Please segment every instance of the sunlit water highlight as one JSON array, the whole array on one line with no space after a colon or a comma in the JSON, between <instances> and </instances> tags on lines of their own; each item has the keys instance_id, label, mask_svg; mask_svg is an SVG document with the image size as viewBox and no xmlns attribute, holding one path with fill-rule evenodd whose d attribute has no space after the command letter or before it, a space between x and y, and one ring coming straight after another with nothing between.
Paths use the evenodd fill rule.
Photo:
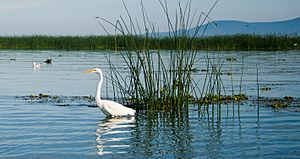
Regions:
<instances>
[{"instance_id":1,"label":"sunlit water highlight","mask_svg":"<svg viewBox=\"0 0 300 159\"><path fill-rule=\"evenodd\" d=\"M300 132L299 109L281 109L277 110L267 107L260 107L258 114L257 107L249 100L240 105L236 104L221 105L221 110L217 111L218 105L205 107L199 111L197 107L191 106L189 112L174 115L167 112L139 112L135 118L127 118L107 119L98 108L91 107L94 103L73 97L94 95L95 88L98 78L94 75L83 74L82 70L98 67L108 71L108 67L105 57L109 53L101 52L67 52L45 51L40 52L20 51L0 51L0 158L160 158L285 158L300 157ZM256 66L259 67L259 81L262 87L271 87L270 91L260 91L260 96L271 97L281 97L288 96L299 97L300 79L300 52L294 52L217 52L210 55L215 56L221 55L225 58L235 57L237 61L226 61L223 69L225 73L233 69L241 73L241 59L244 58L243 92L255 98L256 94ZM27 101L19 96L43 93L65 97L62 105L51 102ZM31 67L33 61L38 62L44 61L48 56L53 59L53 65L42 64L41 68L35 69ZM198 56L197 68L205 68L204 58L207 54L203 53ZM224 75L224 85L230 89L230 78ZM104 87L102 92L103 96L111 96L110 92ZM122 58L116 54L110 54L116 62ZM240 75L236 75L233 82L238 86ZM8 58L17 58L12 61Z\"/></svg>"}]
</instances>

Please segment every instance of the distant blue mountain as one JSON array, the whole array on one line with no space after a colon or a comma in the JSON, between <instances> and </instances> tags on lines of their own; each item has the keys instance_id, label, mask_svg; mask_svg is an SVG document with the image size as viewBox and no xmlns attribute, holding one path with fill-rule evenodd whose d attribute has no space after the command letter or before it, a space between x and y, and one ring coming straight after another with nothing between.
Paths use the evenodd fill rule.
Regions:
<instances>
[{"instance_id":1,"label":"distant blue mountain","mask_svg":"<svg viewBox=\"0 0 300 159\"><path fill-rule=\"evenodd\" d=\"M204 35L205 36L227 35L244 34L266 35L268 34L285 35L296 35L300 36L300 17L294 19L282 21L270 22L247 22L231 20L222 20L213 22L202 26L199 31L197 35L197 36L201 36L204 30L205 27L206 29ZM189 35L194 35L195 31L196 31L197 27L193 28L189 29L191 30L187 30ZM163 33L160 35L164 36L168 35L168 33Z\"/></svg>"}]
</instances>

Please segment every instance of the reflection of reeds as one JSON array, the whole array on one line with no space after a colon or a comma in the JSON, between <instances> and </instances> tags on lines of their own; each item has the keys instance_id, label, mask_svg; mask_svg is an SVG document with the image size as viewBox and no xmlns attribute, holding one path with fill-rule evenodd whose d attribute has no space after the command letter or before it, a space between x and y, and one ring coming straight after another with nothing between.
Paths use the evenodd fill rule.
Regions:
<instances>
[{"instance_id":1,"label":"reflection of reeds","mask_svg":"<svg viewBox=\"0 0 300 159\"><path fill-rule=\"evenodd\" d=\"M258 66L256 66L256 75L257 89L257 116L259 120L259 103L260 97L259 93L260 89L259 88L259 77Z\"/></svg>"}]
</instances>

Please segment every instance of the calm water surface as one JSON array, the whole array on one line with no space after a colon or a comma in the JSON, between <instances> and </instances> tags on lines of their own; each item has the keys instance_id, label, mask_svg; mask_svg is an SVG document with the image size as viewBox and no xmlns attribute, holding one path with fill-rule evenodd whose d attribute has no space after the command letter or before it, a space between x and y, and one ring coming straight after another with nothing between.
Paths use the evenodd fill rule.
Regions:
<instances>
[{"instance_id":1,"label":"calm water surface","mask_svg":"<svg viewBox=\"0 0 300 159\"><path fill-rule=\"evenodd\" d=\"M258 110L256 104L249 101L239 104L218 105L205 107L199 110L196 106L191 106L189 112L175 115L165 112L139 112L135 118L127 118L107 119L98 108L92 107L96 103L89 101L82 101L76 97L94 95L98 78L95 74L83 74L82 70L99 67L109 71L105 56L108 57L109 53L103 52L88 52L24 51L0 51L0 158L152 158L287 158L300 158L300 113L297 105L291 108L275 110L271 108L262 106ZM259 67L259 82L261 87L272 88L268 91L260 91L260 96L271 97L277 97L292 96L296 98L300 98L300 52L209 52L210 57L220 56L226 58L235 57L236 61L224 61L223 76L224 87L231 90L231 78L225 73L234 70L233 82L237 91L239 83L244 58L243 77L243 91L252 98L256 98L256 67ZM50 101L46 102L37 101L33 102L24 100L21 96L43 93L64 97L63 104L68 106L60 106ZM199 53L196 65L198 69L206 68L205 59L206 53ZM42 64L42 68L32 69L32 62L42 62L48 58L53 58L53 65ZM118 55L111 53L111 59L121 67L124 67ZM103 96L112 96L105 86L102 91ZM199 80L206 75L203 72L199 72ZM17 58L11 61L10 58Z\"/></svg>"}]
</instances>

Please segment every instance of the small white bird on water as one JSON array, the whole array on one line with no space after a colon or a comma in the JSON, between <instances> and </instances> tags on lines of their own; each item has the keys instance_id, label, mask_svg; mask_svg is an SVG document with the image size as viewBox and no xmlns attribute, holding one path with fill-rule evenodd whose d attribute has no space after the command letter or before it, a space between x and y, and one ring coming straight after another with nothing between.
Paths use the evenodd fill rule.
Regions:
<instances>
[{"instance_id":1,"label":"small white bird on water","mask_svg":"<svg viewBox=\"0 0 300 159\"><path fill-rule=\"evenodd\" d=\"M39 63L33 62L32 66L35 70L35 68L40 68L41 67L41 63Z\"/></svg>"},{"instance_id":2,"label":"small white bird on water","mask_svg":"<svg viewBox=\"0 0 300 159\"><path fill-rule=\"evenodd\" d=\"M102 100L100 96L102 83L103 83L103 74L101 70L102 69L96 68L95 69L87 70L83 71L87 73L93 72L97 73L100 77L99 83L98 83L96 91L96 95L95 97L97 106L98 106L103 113L107 116L113 117L120 116L134 116L136 111L134 109L128 108L116 102L109 100Z\"/></svg>"}]
</instances>

